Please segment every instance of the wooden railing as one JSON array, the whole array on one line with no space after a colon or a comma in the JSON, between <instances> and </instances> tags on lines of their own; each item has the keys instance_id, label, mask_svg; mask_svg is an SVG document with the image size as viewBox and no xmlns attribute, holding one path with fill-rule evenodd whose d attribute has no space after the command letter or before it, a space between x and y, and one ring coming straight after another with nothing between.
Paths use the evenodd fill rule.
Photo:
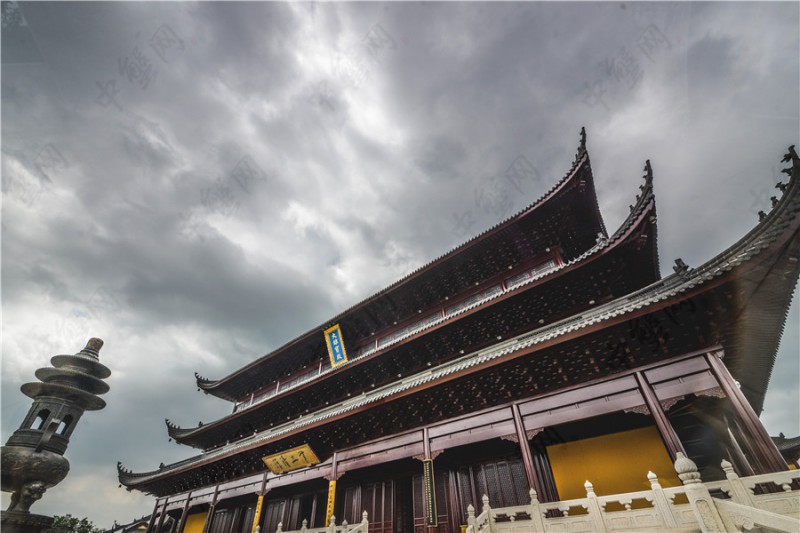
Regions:
<instances>
[{"instance_id":1,"label":"wooden railing","mask_svg":"<svg viewBox=\"0 0 800 533\"><path fill-rule=\"evenodd\" d=\"M655 473L647 472L650 490L613 495L597 496L591 483L585 482L586 497L556 502L539 503L535 490L530 490L530 504L503 508L491 508L487 495L482 498L482 512L476 516L474 506L468 505L467 533L589 532L640 531L738 531L760 527L787 533L800 531L800 471L789 471L739 478L728 461L721 462L726 475L725 480L703 484L695 464L680 453L674 466L683 485L676 487L662 488ZM720 494L720 498L712 497L711 492Z\"/></svg>"},{"instance_id":2,"label":"wooden railing","mask_svg":"<svg viewBox=\"0 0 800 533\"><path fill-rule=\"evenodd\" d=\"M367 533L369 524L367 511L363 511L362 516L362 521L356 524L350 526L345 519L338 527L335 523L335 516L331 516L330 523L327 527L315 528L307 529L307 520L303 519L301 529L293 531L284 531L282 528L282 523L279 523L275 533ZM255 532L260 533L260 525Z\"/></svg>"}]
</instances>

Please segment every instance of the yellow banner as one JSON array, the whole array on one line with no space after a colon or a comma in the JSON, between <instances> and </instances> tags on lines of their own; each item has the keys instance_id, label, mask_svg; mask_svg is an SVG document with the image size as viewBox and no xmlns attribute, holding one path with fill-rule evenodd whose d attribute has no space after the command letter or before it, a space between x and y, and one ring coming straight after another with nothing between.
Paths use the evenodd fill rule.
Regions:
<instances>
[{"instance_id":1,"label":"yellow banner","mask_svg":"<svg viewBox=\"0 0 800 533\"><path fill-rule=\"evenodd\" d=\"M263 502L264 497L263 495L259 495L255 512L251 533L256 533L256 529L259 525Z\"/></svg>"},{"instance_id":2,"label":"yellow banner","mask_svg":"<svg viewBox=\"0 0 800 533\"><path fill-rule=\"evenodd\" d=\"M336 484L336 480L329 481L329 486L327 502L326 509L325 521L324 526L328 527L331 517L333 516L335 503Z\"/></svg>"},{"instance_id":3,"label":"yellow banner","mask_svg":"<svg viewBox=\"0 0 800 533\"><path fill-rule=\"evenodd\" d=\"M318 464L319 460L308 444L306 444L298 447L262 458L263 461L269 470L275 474L281 474L298 469Z\"/></svg>"}]
</instances>

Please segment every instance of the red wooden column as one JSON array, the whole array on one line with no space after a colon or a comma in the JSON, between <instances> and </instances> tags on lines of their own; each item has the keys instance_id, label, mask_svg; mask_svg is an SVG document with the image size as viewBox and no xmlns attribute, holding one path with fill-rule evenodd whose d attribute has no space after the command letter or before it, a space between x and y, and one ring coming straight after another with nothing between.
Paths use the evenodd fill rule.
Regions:
<instances>
[{"instance_id":1,"label":"red wooden column","mask_svg":"<svg viewBox=\"0 0 800 533\"><path fill-rule=\"evenodd\" d=\"M670 422L662 408L654 390L644 374L641 372L635 372L635 376L641 394L655 422L662 439L673 462L677 459L677 453L680 452L686 455L684 448Z\"/></svg>"},{"instance_id":2,"label":"red wooden column","mask_svg":"<svg viewBox=\"0 0 800 533\"><path fill-rule=\"evenodd\" d=\"M515 429L521 452L524 469L529 486L535 490L539 498L544 497L542 489L537 478L529 442L528 443L527 433L517 404L513 404L511 407Z\"/></svg>"},{"instance_id":3,"label":"red wooden column","mask_svg":"<svg viewBox=\"0 0 800 533\"><path fill-rule=\"evenodd\" d=\"M706 353L705 357L716 380L730 401L742 425L743 432L758 456L753 458L757 464L752 465L758 470L757 474L788 470L788 465L769 436L750 404L739 388L731 374L721 360L722 351L714 353Z\"/></svg>"},{"instance_id":4,"label":"red wooden column","mask_svg":"<svg viewBox=\"0 0 800 533\"><path fill-rule=\"evenodd\" d=\"M175 533L183 533L183 529L185 525L186 520L188 511L190 504L192 492L191 494L191 490L187 495L186 501L184 505L178 526Z\"/></svg>"}]
</instances>

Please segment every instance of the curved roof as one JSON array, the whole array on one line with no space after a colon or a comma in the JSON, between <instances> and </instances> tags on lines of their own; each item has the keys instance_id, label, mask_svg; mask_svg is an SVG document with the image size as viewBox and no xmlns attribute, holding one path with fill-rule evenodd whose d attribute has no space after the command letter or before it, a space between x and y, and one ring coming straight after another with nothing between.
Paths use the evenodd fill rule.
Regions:
<instances>
[{"instance_id":1,"label":"curved roof","mask_svg":"<svg viewBox=\"0 0 800 533\"><path fill-rule=\"evenodd\" d=\"M517 263L525 259L518 254L540 254L547 246L560 245L564 250L564 258L569 260L591 248L598 234L607 235L597 201L586 143L585 131L582 127L580 144L570 170L540 198L519 212L418 269L281 347L219 380L210 380L196 374L198 388L226 400L237 401L269 382L268 377L280 377L306 363L314 363L325 350L321 331L339 322L349 343L358 343L375 332L416 314L418 309L425 309L472 287L474 282L483 280L507 269L509 261ZM497 251L502 248L511 255L510 259Z\"/></svg>"}]
</instances>

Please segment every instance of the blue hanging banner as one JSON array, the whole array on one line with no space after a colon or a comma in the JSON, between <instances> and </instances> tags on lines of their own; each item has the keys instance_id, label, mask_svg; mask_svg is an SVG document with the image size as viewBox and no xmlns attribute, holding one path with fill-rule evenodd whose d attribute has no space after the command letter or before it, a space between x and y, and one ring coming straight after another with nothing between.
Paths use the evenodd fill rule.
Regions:
<instances>
[{"instance_id":1,"label":"blue hanging banner","mask_svg":"<svg viewBox=\"0 0 800 533\"><path fill-rule=\"evenodd\" d=\"M337 324L324 331L325 338L332 367L335 367L348 361L339 324Z\"/></svg>"}]
</instances>

